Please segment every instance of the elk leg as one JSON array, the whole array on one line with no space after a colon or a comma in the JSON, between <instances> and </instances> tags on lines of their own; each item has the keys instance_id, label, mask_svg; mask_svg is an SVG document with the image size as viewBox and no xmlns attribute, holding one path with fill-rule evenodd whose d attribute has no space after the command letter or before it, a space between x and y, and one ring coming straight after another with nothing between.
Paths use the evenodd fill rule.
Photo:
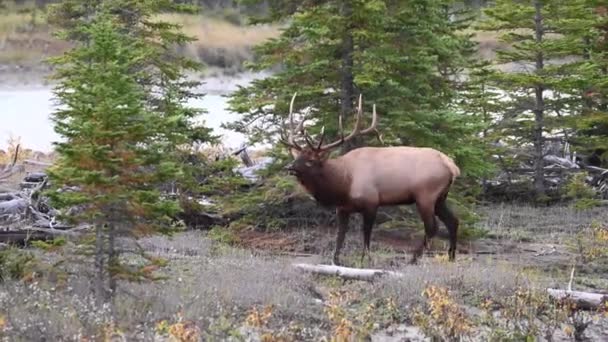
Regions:
<instances>
[{"instance_id":1,"label":"elk leg","mask_svg":"<svg viewBox=\"0 0 608 342\"><path fill-rule=\"evenodd\" d=\"M341 250L343 246L346 234L349 228L349 222L350 212L341 209L337 209L336 214L337 214L338 234L337 232L336 244L333 257L333 263L336 265L340 265L339 256Z\"/></svg>"},{"instance_id":2,"label":"elk leg","mask_svg":"<svg viewBox=\"0 0 608 342\"><path fill-rule=\"evenodd\" d=\"M454 262L456 253L457 241L457 234L459 223L458 219L448 207L446 201L445 197L437 201L436 208L436 213L439 218L446 226L448 228L450 244L448 252L449 260Z\"/></svg>"},{"instance_id":3,"label":"elk leg","mask_svg":"<svg viewBox=\"0 0 608 342\"><path fill-rule=\"evenodd\" d=\"M417 201L416 205L420 216L424 224L425 230L425 234L422 240L419 245L414 251L412 258L410 262L412 264L416 263L418 258L421 256L425 248L428 248L431 240L437 232L438 228L436 218L435 220L434 206L421 203Z\"/></svg>"},{"instance_id":4,"label":"elk leg","mask_svg":"<svg viewBox=\"0 0 608 342\"><path fill-rule=\"evenodd\" d=\"M370 210L363 213L363 232L364 242L363 251L361 259L361 264L367 254L370 263L372 262L370 248L370 242L372 229L376 219L376 215L377 211L375 210Z\"/></svg>"}]
</instances>

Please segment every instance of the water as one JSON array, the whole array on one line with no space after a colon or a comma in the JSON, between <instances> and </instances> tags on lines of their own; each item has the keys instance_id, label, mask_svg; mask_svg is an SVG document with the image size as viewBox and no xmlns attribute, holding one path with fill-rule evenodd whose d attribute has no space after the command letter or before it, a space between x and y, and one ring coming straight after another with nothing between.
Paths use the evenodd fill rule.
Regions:
<instances>
[{"instance_id":1,"label":"water","mask_svg":"<svg viewBox=\"0 0 608 342\"><path fill-rule=\"evenodd\" d=\"M8 140L12 136L16 138L20 137L20 141L23 147L47 153L52 150L52 142L61 140L59 136L54 132L52 123L49 119L50 114L56 109L56 102L50 86L23 86L21 87L6 87L0 88L0 149L6 149ZM220 128L221 123L237 120L238 115L230 112L226 109L228 99L224 96L237 89L238 85L245 85L257 78L264 76L264 74L244 74L233 78L218 77L206 79L205 84L201 86L200 91L206 94L203 99L196 99L189 102L190 106L204 109L208 112L199 118L205 122L206 126L214 129L214 134L222 134L222 141L227 147L235 148L246 142L246 137L238 133Z\"/></svg>"}]
</instances>

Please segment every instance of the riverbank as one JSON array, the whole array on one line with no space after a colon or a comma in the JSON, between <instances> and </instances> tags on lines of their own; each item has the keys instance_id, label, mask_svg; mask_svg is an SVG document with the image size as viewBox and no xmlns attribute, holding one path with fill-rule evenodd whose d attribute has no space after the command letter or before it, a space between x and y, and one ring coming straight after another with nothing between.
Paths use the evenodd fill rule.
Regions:
<instances>
[{"instance_id":1,"label":"riverbank","mask_svg":"<svg viewBox=\"0 0 608 342\"><path fill-rule=\"evenodd\" d=\"M8 146L8 141L12 138L20 139L22 147L45 153L52 152L52 142L59 138L54 131L49 116L55 109L52 84L44 81L42 72L38 73L34 70L25 70L19 74L18 69L13 69L17 72L8 72L9 77L0 77L0 108L2 108L2 124L0 128L0 150L6 150ZM190 100L189 105L206 110L206 114L201 115L200 120L204 120L205 125L213 129L216 134L222 135L222 144L227 148L237 148L246 141L246 137L239 133L221 128L221 124L238 119L238 115L229 111L227 107L227 95L236 90L240 86L245 86L254 80L267 76L270 72L253 73L245 72L232 76L220 75L207 77L201 80L203 84L195 90L206 95L201 99Z\"/></svg>"}]
</instances>

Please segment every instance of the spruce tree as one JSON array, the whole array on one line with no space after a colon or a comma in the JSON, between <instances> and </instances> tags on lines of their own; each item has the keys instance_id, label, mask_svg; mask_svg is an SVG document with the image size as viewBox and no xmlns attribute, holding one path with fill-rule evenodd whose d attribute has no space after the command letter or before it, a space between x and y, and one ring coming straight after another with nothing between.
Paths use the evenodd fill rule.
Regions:
<instances>
[{"instance_id":1,"label":"spruce tree","mask_svg":"<svg viewBox=\"0 0 608 342\"><path fill-rule=\"evenodd\" d=\"M581 64L579 71L584 82L580 91L585 102L585 106L580 116L573 123L573 127L578 131L573 140L573 145L593 154L604 164L608 164L608 25L608 0L578 0L584 2L584 19L574 23L566 23L571 30L579 34L585 42L584 60Z\"/></svg>"},{"instance_id":2,"label":"spruce tree","mask_svg":"<svg viewBox=\"0 0 608 342\"><path fill-rule=\"evenodd\" d=\"M159 187L169 181L188 182L188 172L176 152L194 142L209 139L207 128L193 125L191 121L199 112L185 105L185 100L193 96L184 80L184 72L195 64L174 55L168 47L172 44L186 41L173 25L149 21L151 17L170 3L161 1L106 1L70 0L53 7L54 22L61 27L59 36L74 43L74 47L62 56L51 59L57 70L53 77L58 83L54 91L60 107L52 116L56 132L63 138L56 145L58 160L48 172L53 185L48 194L56 208L78 208L65 218L77 224L87 223L95 226L95 248L96 294L100 302L109 300L116 289L118 276L138 277L147 275L140 272L131 272L120 266L116 238L122 236L138 236L167 226L170 219L180 210L178 202L161 194Z\"/></svg>"},{"instance_id":3,"label":"spruce tree","mask_svg":"<svg viewBox=\"0 0 608 342\"><path fill-rule=\"evenodd\" d=\"M575 71L581 63L577 61L559 60L582 54L584 41L580 37L564 30L564 22L571 22L579 17L580 4L578 1L566 2L555 0L534 0L518 2L499 0L493 6L484 10L486 18L479 27L485 30L501 32L501 41L508 43L508 48L498 51L497 65L510 63L521 68L520 70L497 71L494 78L495 84L511 98L511 102L505 104L499 128L503 136L515 138L511 143L523 146L529 143L533 146L534 190L538 199L542 199L546 194L544 174L544 162L546 135L563 132L566 127L563 115L577 115L581 109L581 102L571 96L577 92L579 78Z\"/></svg>"},{"instance_id":4,"label":"spruce tree","mask_svg":"<svg viewBox=\"0 0 608 342\"><path fill-rule=\"evenodd\" d=\"M267 141L274 143L273 136L286 116L291 97L297 90L296 113L308 107L314 108L307 126L314 135L323 125L329 139L338 137L338 116L343 115L345 128L352 127L356 100L361 93L368 121L372 103L377 105L380 122L379 127L385 144L428 146L439 148L454 157L465 173L476 173L484 162L475 139L478 127L471 116L463 115L456 107L458 84L456 75L467 66L471 45L468 37L457 32L463 28L462 21L450 21L452 1L443 0L371 1L328 1L271 2L273 10L268 20L286 22L287 26L279 37L262 44L255 49L257 60L249 66L253 70L279 69L273 76L258 80L234 93L229 101L231 110L242 114L242 118L228 127L251 136L252 142ZM366 145L380 145L378 139L367 139Z\"/></svg>"}]
</instances>

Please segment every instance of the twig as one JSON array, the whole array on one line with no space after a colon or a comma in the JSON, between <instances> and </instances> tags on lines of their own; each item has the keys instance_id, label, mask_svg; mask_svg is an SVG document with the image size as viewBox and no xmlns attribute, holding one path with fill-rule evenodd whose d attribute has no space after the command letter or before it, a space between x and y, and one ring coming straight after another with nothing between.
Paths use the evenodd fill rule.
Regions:
<instances>
[{"instance_id":1,"label":"twig","mask_svg":"<svg viewBox=\"0 0 608 342\"><path fill-rule=\"evenodd\" d=\"M570 276L570 278L567 289L568 289L569 292L572 291L572 287L574 275L575 269L575 265L573 265Z\"/></svg>"}]
</instances>

